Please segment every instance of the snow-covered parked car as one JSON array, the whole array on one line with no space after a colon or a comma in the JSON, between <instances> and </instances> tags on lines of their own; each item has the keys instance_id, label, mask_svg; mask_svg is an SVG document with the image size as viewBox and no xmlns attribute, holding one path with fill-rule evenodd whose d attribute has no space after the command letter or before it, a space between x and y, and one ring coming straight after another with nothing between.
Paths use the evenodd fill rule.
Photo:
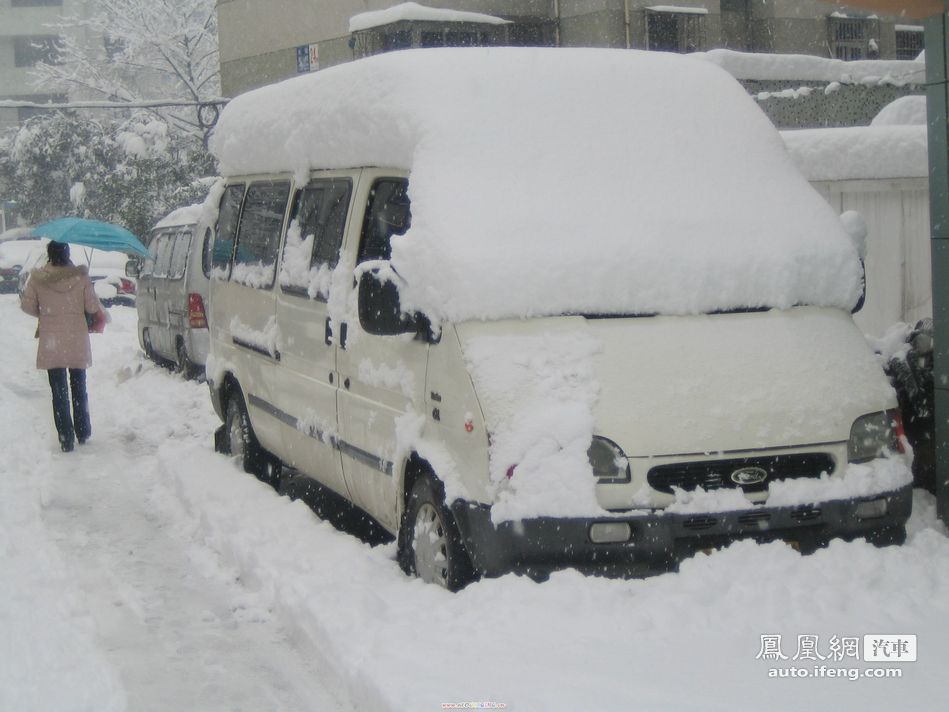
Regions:
<instances>
[{"instance_id":1,"label":"snow-covered parked car","mask_svg":"<svg viewBox=\"0 0 949 712\"><path fill-rule=\"evenodd\" d=\"M0 293L15 293L20 290L21 274L25 280L24 266L33 264L40 251L45 249L45 242L26 236L20 235L15 238L0 242Z\"/></svg>"},{"instance_id":2,"label":"snow-covered parked car","mask_svg":"<svg viewBox=\"0 0 949 712\"><path fill-rule=\"evenodd\" d=\"M911 507L911 480L894 392L850 315L864 289L860 246L791 162L774 127L734 79L714 66L675 55L630 51L491 48L390 53L245 93L225 108L211 143L224 175L212 259L208 376L215 409L224 422L216 446L239 456L245 469L274 482L284 462L360 506L398 538L398 558L406 572L454 589L474 575L546 571L569 566L619 575L667 569L684 556L740 538L784 539L808 550L839 537L901 542Z\"/></svg>"},{"instance_id":3,"label":"snow-covered parked car","mask_svg":"<svg viewBox=\"0 0 949 712\"><path fill-rule=\"evenodd\" d=\"M148 259L129 261L129 273L138 278L139 294L137 304L139 341L148 358L173 362L179 371L190 378L203 374L208 351L208 334L205 306L208 296L211 228L202 221L202 205L193 205L175 210L156 224L147 239Z\"/></svg>"},{"instance_id":4,"label":"snow-covered parked car","mask_svg":"<svg viewBox=\"0 0 949 712\"><path fill-rule=\"evenodd\" d=\"M136 281L127 276L125 266L130 256L122 252L105 251L73 244L70 249L72 262L77 265L83 265L87 267L97 295L104 306L109 307L117 305L134 306L136 297ZM22 292L31 270L45 264L47 259L46 246L48 240L44 238L33 238L0 245L0 267L7 261L6 254L14 255L19 267L17 271L17 291Z\"/></svg>"}]
</instances>

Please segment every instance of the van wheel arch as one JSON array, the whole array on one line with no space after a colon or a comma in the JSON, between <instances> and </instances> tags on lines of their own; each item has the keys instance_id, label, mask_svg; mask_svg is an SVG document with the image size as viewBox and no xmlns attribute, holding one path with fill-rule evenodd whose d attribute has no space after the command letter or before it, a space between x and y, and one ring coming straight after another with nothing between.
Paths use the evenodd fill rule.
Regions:
<instances>
[{"instance_id":1,"label":"van wheel arch","mask_svg":"<svg viewBox=\"0 0 949 712\"><path fill-rule=\"evenodd\" d=\"M264 448L257 439L250 421L245 399L241 389L233 377L222 389L222 403L225 417L224 428L227 453L239 456L242 469L278 490L281 482L282 463L279 459Z\"/></svg>"},{"instance_id":2,"label":"van wheel arch","mask_svg":"<svg viewBox=\"0 0 949 712\"><path fill-rule=\"evenodd\" d=\"M427 461L414 453L408 460L404 469L402 493L402 509L397 541L397 557L400 566L407 575L420 577L455 592L477 578L468 553L465 548L454 516L446 503L443 484ZM430 530L429 539L447 563L442 574L433 573L430 566L433 552L416 546L416 537L421 527ZM420 571L419 561L423 562L421 566L426 570Z\"/></svg>"}]
</instances>

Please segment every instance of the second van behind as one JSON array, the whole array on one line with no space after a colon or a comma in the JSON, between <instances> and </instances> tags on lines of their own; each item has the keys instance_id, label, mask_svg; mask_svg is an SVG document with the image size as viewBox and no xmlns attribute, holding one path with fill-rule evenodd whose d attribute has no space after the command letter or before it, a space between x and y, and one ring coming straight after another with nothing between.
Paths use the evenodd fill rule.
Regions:
<instances>
[{"instance_id":1,"label":"second van behind","mask_svg":"<svg viewBox=\"0 0 949 712\"><path fill-rule=\"evenodd\" d=\"M208 296L210 265L211 227L202 221L203 207L199 204L175 210L159 222L152 230L147 241L149 257L133 266L138 278L138 334L140 345L149 358L172 363L187 377L203 375L209 346L206 310Z\"/></svg>"}]
</instances>

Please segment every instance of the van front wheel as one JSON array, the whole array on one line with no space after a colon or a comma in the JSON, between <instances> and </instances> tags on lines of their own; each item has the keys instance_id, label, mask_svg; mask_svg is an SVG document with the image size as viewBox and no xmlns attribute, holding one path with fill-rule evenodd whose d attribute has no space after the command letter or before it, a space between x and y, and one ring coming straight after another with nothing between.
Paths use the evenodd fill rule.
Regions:
<instances>
[{"instance_id":1,"label":"van front wheel","mask_svg":"<svg viewBox=\"0 0 949 712\"><path fill-rule=\"evenodd\" d=\"M242 394L236 389L228 398L225 414L225 425L226 445L229 453L237 458L243 470L255 476L262 481L277 488L280 482L281 464L278 459L265 450L259 443L253 431Z\"/></svg>"},{"instance_id":2,"label":"van front wheel","mask_svg":"<svg viewBox=\"0 0 949 712\"><path fill-rule=\"evenodd\" d=\"M444 502L444 492L442 484L433 477L425 474L416 481L409 496L399 533L399 563L407 574L417 576L427 583L434 583L452 591L460 589L476 577L469 558L463 546L454 518Z\"/></svg>"}]
</instances>

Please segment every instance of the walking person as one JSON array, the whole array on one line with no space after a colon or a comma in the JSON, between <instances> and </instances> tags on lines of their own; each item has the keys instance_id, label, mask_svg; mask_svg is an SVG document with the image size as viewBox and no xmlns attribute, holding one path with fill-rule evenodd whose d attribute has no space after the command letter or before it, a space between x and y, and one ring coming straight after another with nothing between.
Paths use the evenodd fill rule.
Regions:
<instances>
[{"instance_id":1,"label":"walking person","mask_svg":"<svg viewBox=\"0 0 949 712\"><path fill-rule=\"evenodd\" d=\"M73 265L70 260L68 244L52 241L47 244L48 264L32 271L21 298L21 308L25 313L39 317L36 368L47 370L52 396L54 419L62 451L72 452L76 440L82 445L92 435L86 388L86 370L91 364L91 351L86 314L104 318L101 304L96 295L86 267Z\"/></svg>"}]
</instances>

